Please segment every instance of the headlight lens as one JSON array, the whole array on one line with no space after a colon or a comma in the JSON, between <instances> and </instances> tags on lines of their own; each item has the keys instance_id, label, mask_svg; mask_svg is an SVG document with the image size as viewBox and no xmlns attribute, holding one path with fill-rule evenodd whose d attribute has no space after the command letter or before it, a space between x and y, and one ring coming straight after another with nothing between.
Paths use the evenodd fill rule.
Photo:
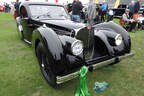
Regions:
<instances>
[{"instance_id":1,"label":"headlight lens","mask_svg":"<svg viewBox=\"0 0 144 96\"><path fill-rule=\"evenodd\" d=\"M77 40L73 42L71 46L72 53L75 55L78 55L82 53L83 49L83 45L81 41Z\"/></svg>"},{"instance_id":2,"label":"headlight lens","mask_svg":"<svg viewBox=\"0 0 144 96\"><path fill-rule=\"evenodd\" d=\"M122 38L121 34L118 34L115 38L115 43L118 47L122 42Z\"/></svg>"}]
</instances>

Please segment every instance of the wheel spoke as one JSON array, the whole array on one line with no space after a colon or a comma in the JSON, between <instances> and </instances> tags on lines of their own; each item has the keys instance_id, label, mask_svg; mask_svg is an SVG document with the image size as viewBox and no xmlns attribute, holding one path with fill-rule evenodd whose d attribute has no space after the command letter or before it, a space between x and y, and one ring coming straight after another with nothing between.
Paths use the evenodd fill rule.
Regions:
<instances>
[{"instance_id":1,"label":"wheel spoke","mask_svg":"<svg viewBox=\"0 0 144 96\"><path fill-rule=\"evenodd\" d=\"M44 59L44 55L42 53L42 56L41 61L42 59L41 63L41 67L44 69L45 69L45 65L44 62L45 64Z\"/></svg>"},{"instance_id":2,"label":"wheel spoke","mask_svg":"<svg viewBox=\"0 0 144 96\"><path fill-rule=\"evenodd\" d=\"M43 69L45 67L43 63L41 65Z\"/></svg>"}]
</instances>

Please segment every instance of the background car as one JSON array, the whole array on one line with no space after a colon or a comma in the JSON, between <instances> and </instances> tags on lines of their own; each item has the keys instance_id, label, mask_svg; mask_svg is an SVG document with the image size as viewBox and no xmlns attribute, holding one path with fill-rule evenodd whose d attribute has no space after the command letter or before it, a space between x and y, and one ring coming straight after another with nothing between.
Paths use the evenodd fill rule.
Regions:
<instances>
[{"instance_id":1,"label":"background car","mask_svg":"<svg viewBox=\"0 0 144 96\"><path fill-rule=\"evenodd\" d=\"M89 30L87 24L72 22L66 10L62 5L46 3L34 2L23 2L20 7L20 17L16 18L18 31L20 38L26 42L26 43L31 44L33 48L39 63L41 72L48 83L54 87L58 86L60 84L70 80L79 76L79 69L84 65L88 67L90 71L92 71L97 68L107 65L116 63L127 57L132 57L135 53L131 52L131 42L130 37L128 33L125 29L118 25L112 22L103 23L92 26Z\"/></svg>"},{"instance_id":2,"label":"background car","mask_svg":"<svg viewBox=\"0 0 144 96\"><path fill-rule=\"evenodd\" d=\"M113 8L114 13L114 17L118 17L119 19L125 12L126 7L127 9L127 4L120 4L118 8ZM139 12L137 13L142 14L143 14L144 11L144 7L142 6L141 5Z\"/></svg>"},{"instance_id":3,"label":"background car","mask_svg":"<svg viewBox=\"0 0 144 96\"><path fill-rule=\"evenodd\" d=\"M4 7L0 5L0 11L3 12L4 12L5 8Z\"/></svg>"}]
</instances>

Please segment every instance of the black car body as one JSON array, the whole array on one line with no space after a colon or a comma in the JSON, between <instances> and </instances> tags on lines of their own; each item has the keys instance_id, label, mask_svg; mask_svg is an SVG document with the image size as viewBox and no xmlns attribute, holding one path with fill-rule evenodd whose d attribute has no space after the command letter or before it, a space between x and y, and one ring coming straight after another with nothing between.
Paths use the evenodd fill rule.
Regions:
<instances>
[{"instance_id":1,"label":"black car body","mask_svg":"<svg viewBox=\"0 0 144 96\"><path fill-rule=\"evenodd\" d=\"M127 31L120 26L112 22L103 23L92 26L89 30L86 25L86 24L81 23L77 23L70 20L68 13L62 5L53 4L47 3L25 2L21 4L20 9L20 17L16 18L17 22L18 32L20 35L21 39L30 44L33 46L43 75L50 85L55 86L64 82L72 79L78 76L79 69L84 65L88 67L91 70L110 64L119 62L122 59L126 57L130 57L134 55L134 53L130 53L131 47L131 41Z\"/></svg>"}]
</instances>

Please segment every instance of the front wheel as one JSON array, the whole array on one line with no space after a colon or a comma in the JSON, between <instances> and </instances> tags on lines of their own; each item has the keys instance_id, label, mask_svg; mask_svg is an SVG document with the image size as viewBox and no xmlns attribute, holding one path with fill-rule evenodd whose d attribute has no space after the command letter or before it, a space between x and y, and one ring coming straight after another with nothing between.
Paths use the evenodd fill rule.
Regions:
<instances>
[{"instance_id":1,"label":"front wheel","mask_svg":"<svg viewBox=\"0 0 144 96\"><path fill-rule=\"evenodd\" d=\"M37 57L40 67L41 72L43 75L46 81L53 87L57 87L56 79L56 75L54 73L52 69L52 65L51 67L52 64L50 64L50 58L48 57L48 53L46 54L44 50L43 44L41 42L37 45L36 49L36 53Z\"/></svg>"}]
</instances>

